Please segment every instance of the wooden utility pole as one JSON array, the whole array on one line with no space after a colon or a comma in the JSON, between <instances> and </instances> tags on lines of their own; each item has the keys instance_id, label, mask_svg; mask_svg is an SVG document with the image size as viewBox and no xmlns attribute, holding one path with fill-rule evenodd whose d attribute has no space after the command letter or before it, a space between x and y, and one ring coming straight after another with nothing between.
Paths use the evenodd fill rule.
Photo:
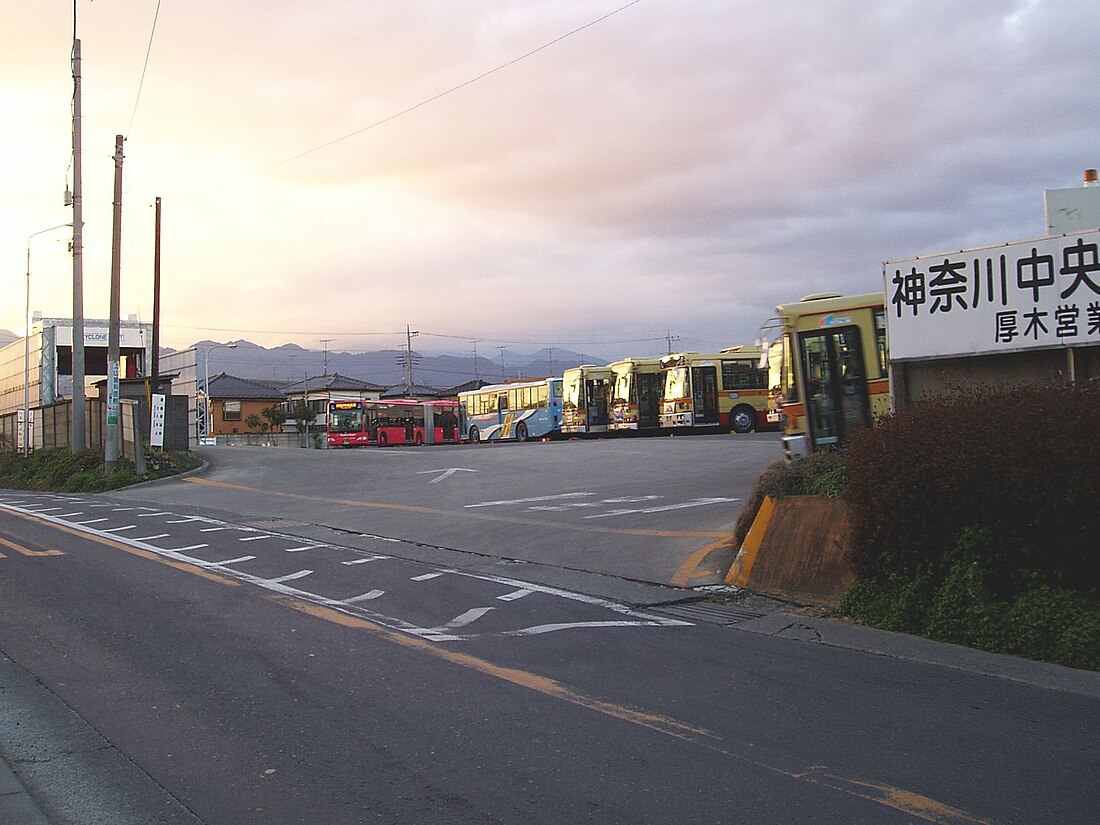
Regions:
<instances>
[{"instance_id":1,"label":"wooden utility pole","mask_svg":"<svg viewBox=\"0 0 1100 825\"><path fill-rule=\"evenodd\" d=\"M155 228L153 300L153 319L151 364L152 384L152 392L159 392L159 367L161 295L161 220L162 216L161 199L158 195L155 200Z\"/></svg>"}]
</instances>

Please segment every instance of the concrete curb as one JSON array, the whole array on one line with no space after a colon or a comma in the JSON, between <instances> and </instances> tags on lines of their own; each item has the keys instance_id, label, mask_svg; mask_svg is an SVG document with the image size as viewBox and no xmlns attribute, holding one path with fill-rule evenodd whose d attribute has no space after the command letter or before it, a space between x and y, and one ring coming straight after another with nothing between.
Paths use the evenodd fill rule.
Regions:
<instances>
[{"instance_id":1,"label":"concrete curb","mask_svg":"<svg viewBox=\"0 0 1100 825\"><path fill-rule=\"evenodd\" d=\"M818 643L830 646L950 668L978 675L1018 682L1050 690L1079 694L1093 698L1100 698L1100 672L1084 670L1002 654L991 653L962 646L849 623L834 619L777 611L758 618L732 625L732 629L798 641Z\"/></svg>"}]
</instances>

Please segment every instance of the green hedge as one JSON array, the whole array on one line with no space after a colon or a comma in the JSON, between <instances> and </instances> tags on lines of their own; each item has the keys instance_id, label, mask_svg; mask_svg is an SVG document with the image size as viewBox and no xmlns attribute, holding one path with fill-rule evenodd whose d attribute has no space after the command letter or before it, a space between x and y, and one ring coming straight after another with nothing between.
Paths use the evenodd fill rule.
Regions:
<instances>
[{"instance_id":1,"label":"green hedge","mask_svg":"<svg viewBox=\"0 0 1100 825\"><path fill-rule=\"evenodd\" d=\"M119 459L112 475L106 476L102 451L86 450L75 453L63 447L35 451L25 458L12 452L0 453L0 488L68 492L96 492L119 488L143 481L173 475L200 466L201 461L188 452L154 451L147 449L145 455L147 471L144 475L137 475L133 462Z\"/></svg>"},{"instance_id":2,"label":"green hedge","mask_svg":"<svg viewBox=\"0 0 1100 825\"><path fill-rule=\"evenodd\" d=\"M875 427L856 434L845 450L850 483L846 493L852 516L854 562L861 579L926 578L941 584L957 561L957 542L969 530L987 531L983 552L987 583L998 598L1010 601L1032 589L1036 581L1051 588L1073 590L1093 598L1100 597L1100 388L1029 387L1004 390L967 392L906 407L880 420Z\"/></svg>"}]
</instances>

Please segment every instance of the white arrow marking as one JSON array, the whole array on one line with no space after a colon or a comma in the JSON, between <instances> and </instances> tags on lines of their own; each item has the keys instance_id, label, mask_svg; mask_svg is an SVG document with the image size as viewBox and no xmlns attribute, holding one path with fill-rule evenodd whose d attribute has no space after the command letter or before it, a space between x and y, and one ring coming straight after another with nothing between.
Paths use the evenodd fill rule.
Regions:
<instances>
[{"instance_id":1,"label":"white arrow marking","mask_svg":"<svg viewBox=\"0 0 1100 825\"><path fill-rule=\"evenodd\" d=\"M462 468L450 468L442 471L436 470L424 471L420 471L416 474L423 474L440 473L437 477L428 482L431 484L437 483L449 477L455 473L460 471L467 472L477 472L477 470Z\"/></svg>"}]
</instances>

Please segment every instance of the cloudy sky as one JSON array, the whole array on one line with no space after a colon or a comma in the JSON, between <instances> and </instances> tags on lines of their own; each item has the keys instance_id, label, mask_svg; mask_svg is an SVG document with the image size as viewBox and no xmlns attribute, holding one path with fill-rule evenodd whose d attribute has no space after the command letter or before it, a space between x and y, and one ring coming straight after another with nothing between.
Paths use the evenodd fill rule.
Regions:
<instances>
[{"instance_id":1,"label":"cloudy sky","mask_svg":"<svg viewBox=\"0 0 1100 825\"><path fill-rule=\"evenodd\" d=\"M776 304L817 291L879 291L882 260L1043 235L1043 189L1078 186L1085 168L1099 166L1100 5L1092 0L797 0L781 3L746 0L321 0L293 3L282 0L76 0L83 64L84 306L88 318L108 316L115 134L125 135L121 314L152 320L153 199L163 198L163 344L181 348L201 339L250 341L355 351L393 346L411 324L420 350L470 351L470 340L531 350L551 345L617 356L663 352L669 331L680 349L706 350L752 340ZM0 328L22 331L28 235L73 220L62 196L71 185L72 0L0 0ZM52 317L72 315L72 281L65 229L31 240L32 308Z\"/></svg>"}]
</instances>

